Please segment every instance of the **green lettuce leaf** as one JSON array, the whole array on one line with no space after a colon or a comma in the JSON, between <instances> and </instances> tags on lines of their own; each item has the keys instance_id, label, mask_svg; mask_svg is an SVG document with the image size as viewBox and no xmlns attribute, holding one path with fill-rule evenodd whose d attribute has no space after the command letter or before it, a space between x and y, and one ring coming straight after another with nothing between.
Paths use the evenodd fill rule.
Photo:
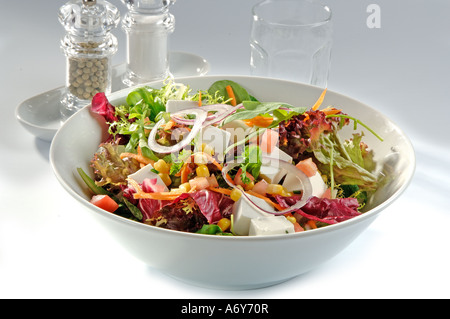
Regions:
<instances>
[{"instance_id":1,"label":"green lettuce leaf","mask_svg":"<svg viewBox=\"0 0 450 319\"><path fill-rule=\"evenodd\" d=\"M251 101L252 99L247 90L242 87L242 86L235 82L230 80L221 80L213 83L208 90L208 93L213 96L217 94L220 96L228 97L229 98L226 88L229 84L231 86L236 99L236 103L239 104L244 101Z\"/></svg>"}]
</instances>

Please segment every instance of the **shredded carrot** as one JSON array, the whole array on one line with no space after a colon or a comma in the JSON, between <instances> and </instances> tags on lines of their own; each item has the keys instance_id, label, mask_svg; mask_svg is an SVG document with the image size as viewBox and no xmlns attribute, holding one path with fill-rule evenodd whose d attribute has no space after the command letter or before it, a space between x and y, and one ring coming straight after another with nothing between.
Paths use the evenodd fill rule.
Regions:
<instances>
[{"instance_id":1,"label":"shredded carrot","mask_svg":"<svg viewBox=\"0 0 450 319\"><path fill-rule=\"evenodd\" d=\"M140 164L144 164L144 166L150 164L154 165L154 161L148 158L147 158L143 155L140 147L138 147L138 152L137 154L128 152L124 152L120 154L120 158L123 159L127 157L136 159Z\"/></svg>"},{"instance_id":2,"label":"shredded carrot","mask_svg":"<svg viewBox=\"0 0 450 319\"><path fill-rule=\"evenodd\" d=\"M231 195L231 190L226 188L218 187L209 187L208 189L213 191L214 192L223 194L227 195Z\"/></svg>"},{"instance_id":3,"label":"shredded carrot","mask_svg":"<svg viewBox=\"0 0 450 319\"><path fill-rule=\"evenodd\" d=\"M309 114L308 113L304 113L305 119L304 117L303 122L307 122L310 118Z\"/></svg>"},{"instance_id":4,"label":"shredded carrot","mask_svg":"<svg viewBox=\"0 0 450 319\"><path fill-rule=\"evenodd\" d=\"M136 192L137 193L133 194L134 197L139 195L141 194L145 194L140 186L134 179L128 178L127 177L127 182L133 187Z\"/></svg>"},{"instance_id":5,"label":"shredded carrot","mask_svg":"<svg viewBox=\"0 0 450 319\"><path fill-rule=\"evenodd\" d=\"M171 130L174 125L176 124L173 120L169 120L164 126L164 130L169 131L167 130Z\"/></svg>"},{"instance_id":6,"label":"shredded carrot","mask_svg":"<svg viewBox=\"0 0 450 319\"><path fill-rule=\"evenodd\" d=\"M255 192L251 190L250 189L247 193L256 197L260 198L264 200L269 204L276 208L277 210L282 211L284 208L279 205L280 204L275 203L270 199L267 197Z\"/></svg>"},{"instance_id":7,"label":"shredded carrot","mask_svg":"<svg viewBox=\"0 0 450 319\"><path fill-rule=\"evenodd\" d=\"M139 155L137 154L126 152L124 152L120 154L120 158L123 159L127 157L135 158L138 159L139 157Z\"/></svg>"},{"instance_id":8,"label":"shredded carrot","mask_svg":"<svg viewBox=\"0 0 450 319\"><path fill-rule=\"evenodd\" d=\"M307 222L307 226L308 224L312 229L316 229L317 227L316 222L314 220L310 220Z\"/></svg>"},{"instance_id":9,"label":"shredded carrot","mask_svg":"<svg viewBox=\"0 0 450 319\"><path fill-rule=\"evenodd\" d=\"M137 193L134 193L133 196L136 199L146 199L165 200L174 200L179 197L182 193L174 192L168 192L150 193L141 192Z\"/></svg>"},{"instance_id":10,"label":"shredded carrot","mask_svg":"<svg viewBox=\"0 0 450 319\"><path fill-rule=\"evenodd\" d=\"M236 106L237 104L235 95L231 86L229 84L227 87L226 85L226 90L228 94L228 95L231 99L230 103L231 103L232 106Z\"/></svg>"},{"instance_id":11,"label":"shredded carrot","mask_svg":"<svg viewBox=\"0 0 450 319\"><path fill-rule=\"evenodd\" d=\"M138 183L134 180L130 178L126 179L130 185L134 188L136 192L132 196L136 199L146 199L167 200L173 200L180 196L183 193L180 191L162 192L152 193L148 193L144 192Z\"/></svg>"},{"instance_id":12,"label":"shredded carrot","mask_svg":"<svg viewBox=\"0 0 450 319\"><path fill-rule=\"evenodd\" d=\"M324 100L327 89L328 88L325 88L319 98L316 102L312 108L313 111L317 110L319 108L323 101Z\"/></svg>"},{"instance_id":13,"label":"shredded carrot","mask_svg":"<svg viewBox=\"0 0 450 319\"><path fill-rule=\"evenodd\" d=\"M265 127L263 128L270 126L273 122L273 117L269 116L263 116L259 115L251 119L243 120L246 125L250 127L256 126L261 127Z\"/></svg>"},{"instance_id":14,"label":"shredded carrot","mask_svg":"<svg viewBox=\"0 0 450 319\"><path fill-rule=\"evenodd\" d=\"M173 175L176 177L181 177L181 169L176 173Z\"/></svg>"},{"instance_id":15,"label":"shredded carrot","mask_svg":"<svg viewBox=\"0 0 450 319\"><path fill-rule=\"evenodd\" d=\"M322 110L325 114L326 115L331 115L336 114L342 111L342 110L334 108L330 106Z\"/></svg>"},{"instance_id":16,"label":"shredded carrot","mask_svg":"<svg viewBox=\"0 0 450 319\"><path fill-rule=\"evenodd\" d=\"M182 185L183 184L187 182L188 182L188 177L189 175L192 171L189 166L188 167L189 162L185 162L182 167L180 171L181 181Z\"/></svg>"},{"instance_id":17,"label":"shredded carrot","mask_svg":"<svg viewBox=\"0 0 450 319\"><path fill-rule=\"evenodd\" d=\"M202 105L202 96L201 91L199 91L199 95L198 106L201 107Z\"/></svg>"}]
</instances>

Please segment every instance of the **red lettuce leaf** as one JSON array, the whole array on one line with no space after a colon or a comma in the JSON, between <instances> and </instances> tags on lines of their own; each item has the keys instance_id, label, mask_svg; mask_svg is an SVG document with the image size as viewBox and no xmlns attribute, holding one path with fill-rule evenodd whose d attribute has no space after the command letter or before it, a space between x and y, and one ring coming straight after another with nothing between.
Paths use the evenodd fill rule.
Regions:
<instances>
[{"instance_id":1,"label":"red lettuce leaf","mask_svg":"<svg viewBox=\"0 0 450 319\"><path fill-rule=\"evenodd\" d=\"M142 190L147 193L162 192L166 189L165 188L163 185L157 184L157 178L145 178L141 186L142 186Z\"/></svg>"},{"instance_id":2,"label":"red lettuce leaf","mask_svg":"<svg viewBox=\"0 0 450 319\"><path fill-rule=\"evenodd\" d=\"M200 210L207 219L210 224L218 222L221 218L225 217L229 217L232 213L232 208L234 201L229 197L225 195L212 191L204 189L190 194L197 204L199 206Z\"/></svg>"},{"instance_id":3,"label":"red lettuce leaf","mask_svg":"<svg viewBox=\"0 0 450 319\"><path fill-rule=\"evenodd\" d=\"M101 92L95 95L92 100L91 107L92 112L96 113L104 117L107 122L111 123L117 121L118 121L118 119L115 115L115 109L113 105L111 105L106 97L105 93Z\"/></svg>"},{"instance_id":4,"label":"red lettuce leaf","mask_svg":"<svg viewBox=\"0 0 450 319\"><path fill-rule=\"evenodd\" d=\"M159 212L163 207L172 203L172 201L165 200L145 199L140 199L138 202L138 207L142 213L143 217L141 222L145 222L146 220L155 218L159 216Z\"/></svg>"},{"instance_id":5,"label":"red lettuce leaf","mask_svg":"<svg viewBox=\"0 0 450 319\"><path fill-rule=\"evenodd\" d=\"M203 190L192 193L186 193L181 195L174 200L166 200L144 199L137 200L133 198L134 190L132 187L128 187L123 190L123 196L138 207L142 214L142 222L156 225L156 220L166 219L166 225L160 225L162 227L185 231L188 229L193 229L199 225L201 229L203 218L206 223L213 224L217 223L220 219L225 217L229 218L232 213L232 209L234 202L230 197L219 193L208 190ZM147 192L154 192L151 188L147 189L148 184L143 186L143 190ZM186 208L194 213L193 216L187 214ZM199 212L203 217L196 216ZM189 215L183 217L182 211L184 211L184 215ZM191 197L192 201L186 200ZM198 225L194 227L192 223Z\"/></svg>"},{"instance_id":6,"label":"red lettuce leaf","mask_svg":"<svg viewBox=\"0 0 450 319\"><path fill-rule=\"evenodd\" d=\"M158 210L153 211L151 218L144 220L145 223L151 225L168 229L189 232L195 232L202 228L203 224L207 224L207 219L200 211L193 198L192 198L186 193L181 195L170 203L166 204L161 201L162 207ZM154 201L151 205L155 205Z\"/></svg>"},{"instance_id":7,"label":"red lettuce leaf","mask_svg":"<svg viewBox=\"0 0 450 319\"><path fill-rule=\"evenodd\" d=\"M309 198L306 204L300 209L294 212L306 218L328 224L335 224L352 218L361 214L358 210L359 204L358 200L355 198L337 198L333 199L323 198L314 197ZM283 197L276 194L275 198L280 205L286 208L292 205L299 200L299 197L295 195L291 197Z\"/></svg>"}]
</instances>

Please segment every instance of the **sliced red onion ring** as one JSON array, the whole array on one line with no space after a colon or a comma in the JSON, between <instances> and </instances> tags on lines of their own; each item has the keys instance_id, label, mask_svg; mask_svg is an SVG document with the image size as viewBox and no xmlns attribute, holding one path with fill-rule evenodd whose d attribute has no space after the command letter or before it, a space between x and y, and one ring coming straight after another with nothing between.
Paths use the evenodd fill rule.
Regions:
<instances>
[{"instance_id":1,"label":"sliced red onion ring","mask_svg":"<svg viewBox=\"0 0 450 319\"><path fill-rule=\"evenodd\" d=\"M226 111L224 112L213 114L216 115L212 118L205 121L204 126L215 124L216 124L222 121L227 117L235 112L239 109L243 107L242 103L241 105L240 103L239 105L228 107Z\"/></svg>"},{"instance_id":2,"label":"sliced red onion ring","mask_svg":"<svg viewBox=\"0 0 450 319\"><path fill-rule=\"evenodd\" d=\"M207 105L197 108L186 109L171 115L171 118L176 122L180 124L189 125L193 125L195 120L189 119L184 119L178 115L184 114L191 114L193 109L194 110L200 109L206 112L211 112L215 111L217 113L210 115L208 115L204 124L205 126L217 123L221 121L228 116L233 113L239 108L242 107L242 104L236 106L232 106L225 104L215 104L211 105Z\"/></svg>"},{"instance_id":3,"label":"sliced red onion ring","mask_svg":"<svg viewBox=\"0 0 450 319\"><path fill-rule=\"evenodd\" d=\"M296 176L301 184L302 191L302 198L295 204L290 207L280 211L271 211L264 209L257 205L247 193L238 188L233 184L228 181L227 175L229 171L241 163L226 163L223 168L222 173L223 176L228 185L234 188L239 189L246 200L256 208L264 212L275 215L282 215L293 212L299 209L305 205L308 200L312 195L312 187L311 183L309 179L302 171L292 164L282 160L279 160L263 156L262 158L266 161L276 161L280 169L284 169L289 175Z\"/></svg>"},{"instance_id":4,"label":"sliced red onion ring","mask_svg":"<svg viewBox=\"0 0 450 319\"><path fill-rule=\"evenodd\" d=\"M158 144L155 138L157 133L159 129L166 121L163 119L156 123L149 135L148 142L149 147L154 151L158 153L165 154L176 152L182 149L189 144L202 128L205 121L207 117L207 112L206 112L200 108L197 108L189 110L190 114L195 114L196 116L195 120L193 120L191 131L189 133L183 140L176 144L172 146L165 146Z\"/></svg>"}]
</instances>

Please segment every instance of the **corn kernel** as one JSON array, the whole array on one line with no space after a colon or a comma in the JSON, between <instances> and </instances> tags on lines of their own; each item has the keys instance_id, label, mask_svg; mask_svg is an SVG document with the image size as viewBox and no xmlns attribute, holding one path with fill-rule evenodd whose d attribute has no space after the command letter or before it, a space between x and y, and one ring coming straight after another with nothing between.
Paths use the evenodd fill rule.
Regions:
<instances>
[{"instance_id":1,"label":"corn kernel","mask_svg":"<svg viewBox=\"0 0 450 319\"><path fill-rule=\"evenodd\" d=\"M231 225L231 220L227 218L223 218L219 220L217 224L221 229L223 231L225 231L229 229Z\"/></svg>"},{"instance_id":2,"label":"corn kernel","mask_svg":"<svg viewBox=\"0 0 450 319\"><path fill-rule=\"evenodd\" d=\"M234 201L235 201L235 202L239 200L242 194L240 190L236 189L233 189L230 194L230 198Z\"/></svg>"},{"instance_id":3,"label":"corn kernel","mask_svg":"<svg viewBox=\"0 0 450 319\"><path fill-rule=\"evenodd\" d=\"M201 151L210 155L214 155L214 149L212 147L205 143L202 143L200 149Z\"/></svg>"},{"instance_id":4,"label":"corn kernel","mask_svg":"<svg viewBox=\"0 0 450 319\"><path fill-rule=\"evenodd\" d=\"M248 182L250 183L244 184L244 189L247 191L253 189L254 185L254 182L252 181Z\"/></svg>"},{"instance_id":5,"label":"corn kernel","mask_svg":"<svg viewBox=\"0 0 450 319\"><path fill-rule=\"evenodd\" d=\"M281 196L286 197L292 197L293 195L293 193L292 192L288 192L284 187L283 190L281 194Z\"/></svg>"},{"instance_id":6,"label":"corn kernel","mask_svg":"<svg viewBox=\"0 0 450 319\"><path fill-rule=\"evenodd\" d=\"M209 170L207 166L203 164L197 166L196 171L197 176L202 177L209 177L210 175Z\"/></svg>"},{"instance_id":7,"label":"corn kernel","mask_svg":"<svg viewBox=\"0 0 450 319\"><path fill-rule=\"evenodd\" d=\"M162 159L160 159L156 162L155 162L153 166L155 170L156 170L160 173L167 174L169 174L170 168L168 164Z\"/></svg>"},{"instance_id":8,"label":"corn kernel","mask_svg":"<svg viewBox=\"0 0 450 319\"><path fill-rule=\"evenodd\" d=\"M208 163L208 159L207 156L201 153L196 153L194 156L194 163L198 165L206 165Z\"/></svg>"},{"instance_id":9,"label":"corn kernel","mask_svg":"<svg viewBox=\"0 0 450 319\"><path fill-rule=\"evenodd\" d=\"M269 194L276 194L281 195L283 191L283 186L278 184L269 184L267 187L266 193Z\"/></svg>"},{"instance_id":10,"label":"corn kernel","mask_svg":"<svg viewBox=\"0 0 450 319\"><path fill-rule=\"evenodd\" d=\"M172 183L172 181L170 177L169 174L165 173L160 173L157 175L159 175L161 179L167 187L168 186Z\"/></svg>"},{"instance_id":11,"label":"corn kernel","mask_svg":"<svg viewBox=\"0 0 450 319\"><path fill-rule=\"evenodd\" d=\"M182 184L179 187L180 191L185 192L183 193L187 193L191 190L191 186L190 183L187 182Z\"/></svg>"},{"instance_id":12,"label":"corn kernel","mask_svg":"<svg viewBox=\"0 0 450 319\"><path fill-rule=\"evenodd\" d=\"M293 224L297 223L296 222L296 218L293 216L286 216L287 221L288 220Z\"/></svg>"}]
</instances>

